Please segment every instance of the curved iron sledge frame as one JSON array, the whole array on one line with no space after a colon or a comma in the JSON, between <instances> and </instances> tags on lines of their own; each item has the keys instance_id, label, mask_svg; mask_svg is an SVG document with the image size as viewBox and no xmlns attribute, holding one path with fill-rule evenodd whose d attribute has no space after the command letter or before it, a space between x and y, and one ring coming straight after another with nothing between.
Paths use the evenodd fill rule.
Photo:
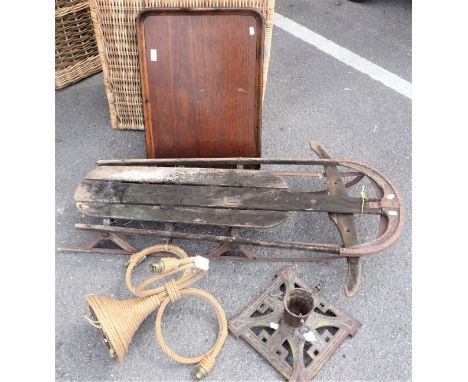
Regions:
<instances>
[{"instance_id":1,"label":"curved iron sledge frame","mask_svg":"<svg viewBox=\"0 0 468 382\"><path fill-rule=\"evenodd\" d=\"M371 167L355 161L343 160L320 160L313 160L313 165L330 164L346 167L359 172L371 180L378 195L382 195L379 202L382 210L377 238L370 242L357 245L350 247L334 247L332 244L316 244L317 247L322 247L327 250L322 251L318 248L313 248L315 243L298 243L290 249L304 250L335 253L343 257L357 257L373 255L386 249L394 243L400 235L403 228L404 212L400 193L386 178ZM117 227L109 226L108 230L105 226L98 226L109 232L137 234L140 230L142 235L149 235L152 231L157 237L160 232L162 237L171 237L179 239L207 240L207 236L213 236L215 242L221 242L225 241L234 244L261 246L269 246L246 239L242 240L237 236L233 237L209 235L179 235L166 231L135 229L130 228L121 230ZM235 163L242 165L246 162L250 164L251 159L260 164L264 161L270 164L309 164L293 160L278 158L259 160L259 158L239 158ZM90 224L78 224L76 228L94 230ZM178 165L194 164L193 160L180 159ZM197 159L197 163L203 165L211 163L212 159ZM346 189L356 183L354 179L346 184ZM132 165L147 164L139 159L139 163L131 163ZM109 161L100 161L99 164L110 165ZM225 164L225 162L215 159L216 164ZM168 164L164 159L160 164ZM177 164L172 159L169 164ZM391 194L396 197L391 199ZM114 160L111 164L117 164ZM119 166L123 163L118 161ZM357 178L362 178L358 174ZM339 250L334 252L335 248Z\"/></svg>"},{"instance_id":2,"label":"curved iron sledge frame","mask_svg":"<svg viewBox=\"0 0 468 382\"><path fill-rule=\"evenodd\" d=\"M340 161L339 165L353 169L365 174L365 175L372 183L376 192L380 199L381 210L380 221L377 238L374 241L349 247L344 247L340 250L340 254L347 257L358 256L356 257L371 255L383 251L392 245L399 237L404 225L404 210L400 193L386 178L371 167L355 161Z\"/></svg>"},{"instance_id":3,"label":"curved iron sledge frame","mask_svg":"<svg viewBox=\"0 0 468 382\"><path fill-rule=\"evenodd\" d=\"M298 243L287 249L306 250L320 252L336 253L343 257L357 257L373 255L386 249L394 243L400 235L404 224L404 212L401 195L391 182L373 168L357 161L345 160L313 159L267 158L187 158L183 159L103 160L98 161L98 165L162 165L181 166L185 165L234 164L240 166L247 164L312 165L331 165L345 167L361 173L363 177L359 175L346 184L346 189L358 183L355 179L362 180L364 176L370 179L377 194L381 196L379 203L381 207L381 216L377 238L373 241L349 247L335 247L331 244L309 243ZM127 233L135 234L140 230L143 235L149 235L151 231L157 236L162 233L161 237L171 237L179 239L207 240L207 236L211 236L216 239L207 241L221 242L225 241L234 244L261 246L268 246L261 243L282 243L280 242L262 242L246 239L242 240L238 237L190 234L186 235L178 235L174 232L153 230L135 229L113 229L112 225L107 229L100 225L105 231L117 233ZM80 224L76 228L92 230L92 225ZM332 248L339 250L333 252ZM323 251L318 247L324 247ZM318 193L327 191L318 191Z\"/></svg>"},{"instance_id":4,"label":"curved iron sledge frame","mask_svg":"<svg viewBox=\"0 0 468 382\"><path fill-rule=\"evenodd\" d=\"M112 219L103 217L105 225L75 224L75 228L84 230L97 231L95 238L80 248L57 248L61 251L70 251L130 254L137 251L121 235L145 235L165 238L170 240L175 239L216 242L220 244L218 248L206 257L213 259L281 261L315 261L341 259L348 259L348 273L344 286L345 293L349 298L356 293L360 285L361 273L360 257L372 255L385 250L393 244L401 234L404 223L404 211L401 195L389 180L372 167L356 161L332 159L323 146L315 141L310 141L310 148L321 158L317 159L307 158L203 158L103 160L98 161L98 165L103 166L122 165L163 167L168 166L187 166L213 167L213 165L234 165L240 168L245 165L300 165L323 166L325 172L286 172L259 170L281 176L313 176L326 178L328 186L326 190L310 191L311 195L328 194L332 196L347 196L346 190L362 181L365 177L369 179L378 198L366 201L367 206L380 211L380 220L376 239L365 243L357 244L357 235L354 219L354 213L336 212L328 214L340 233L343 244L289 242L249 239L241 237L237 228L231 228L228 235L221 236L215 235L179 232L173 230L173 224L169 224L170 230L164 230L133 228L111 225ZM324 253L324 255L275 257L257 256L245 246L256 246ZM121 249L98 248L97 244L103 240L111 240ZM233 248L239 248L245 256L221 256ZM343 183L342 176L353 177L350 181ZM342 167L352 171L339 172L337 167Z\"/></svg>"}]
</instances>

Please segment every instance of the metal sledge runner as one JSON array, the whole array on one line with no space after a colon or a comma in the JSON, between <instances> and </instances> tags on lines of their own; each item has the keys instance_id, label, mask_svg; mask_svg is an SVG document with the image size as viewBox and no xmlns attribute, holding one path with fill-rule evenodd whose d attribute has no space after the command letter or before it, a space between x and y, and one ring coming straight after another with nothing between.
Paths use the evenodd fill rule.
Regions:
<instances>
[{"instance_id":1,"label":"metal sledge runner","mask_svg":"<svg viewBox=\"0 0 468 382\"><path fill-rule=\"evenodd\" d=\"M360 257L382 252L396 241L403 228L404 213L401 196L395 187L380 173L367 165L353 161L332 159L322 145L312 140L309 145L319 158L210 158L101 160L98 167L90 172L79 185L75 193L75 200L78 210L84 214L101 218L104 224L75 224L76 229L96 231L96 236L87 244L77 248L61 248L60 250L94 252L133 253L137 251L122 235L147 235L169 239L197 240L220 243L218 248L208 255L209 259L308 261L340 259L346 258L348 263L348 273L344 286L346 296L353 296L359 288L361 273ZM242 237L239 230L246 227L266 229L277 226L284 222L293 211L326 213L335 225L342 239L342 244L287 241L261 240ZM371 214L380 216L377 237L373 240L359 244L354 215ZM327 189L316 191L292 191L286 181L286 177L321 177L327 180ZM227 228L227 234L221 235L182 232L174 229L174 223L223 226ZM257 255L248 247L266 247L309 252L300 256L265 257ZM309 168L320 166L322 171L290 171L248 170L240 167L247 165L272 165L288 166L303 165ZM167 223L172 229L129 228L122 224L118 225L119 221L153 221ZM369 182L374 190L375 198L348 196L348 189L365 181ZM97 247L101 240L112 240L120 249ZM206 168L220 166L236 165L238 169ZM239 249L240 254L235 256L226 253L234 249Z\"/></svg>"}]
</instances>

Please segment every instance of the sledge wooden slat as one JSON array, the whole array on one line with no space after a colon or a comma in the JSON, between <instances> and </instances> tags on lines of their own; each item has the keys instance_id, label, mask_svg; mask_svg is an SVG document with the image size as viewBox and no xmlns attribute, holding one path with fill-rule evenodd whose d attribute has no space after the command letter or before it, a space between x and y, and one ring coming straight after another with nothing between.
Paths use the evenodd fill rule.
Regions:
<instances>
[{"instance_id":1,"label":"sledge wooden slat","mask_svg":"<svg viewBox=\"0 0 468 382\"><path fill-rule=\"evenodd\" d=\"M281 177L253 170L220 169L198 168L185 168L142 166L102 166L93 170L86 175L85 179L92 180L118 181L123 182L151 183L172 184L201 185L227 186L240 187L269 188L288 188L287 184Z\"/></svg>"},{"instance_id":2,"label":"sledge wooden slat","mask_svg":"<svg viewBox=\"0 0 468 382\"><path fill-rule=\"evenodd\" d=\"M293 192L283 189L235 187L172 185L150 184L84 180L78 187L75 193L75 201L82 202L116 203L127 204L143 204L157 206L208 207L251 210L288 211L311 211L345 213L360 213L362 200L358 198L348 197L333 197L321 195L313 195L309 192ZM377 207L369 208L368 203L363 212L380 214L381 209Z\"/></svg>"},{"instance_id":3,"label":"sledge wooden slat","mask_svg":"<svg viewBox=\"0 0 468 382\"><path fill-rule=\"evenodd\" d=\"M137 20L137 26L145 123L147 158L211 157L261 156L261 117L264 22L261 13L253 9L175 9L169 10L160 8L143 10Z\"/></svg>"},{"instance_id":4,"label":"sledge wooden slat","mask_svg":"<svg viewBox=\"0 0 468 382\"><path fill-rule=\"evenodd\" d=\"M79 211L85 214L98 217L104 217L118 219L167 222L174 222L192 224L198 224L228 226L233 227L245 227L268 228L274 227L286 220L288 216L287 212L277 211L263 211L203 208L195 207L189 208L169 206L153 206L134 204L87 203L78 202L76 204Z\"/></svg>"}]
</instances>

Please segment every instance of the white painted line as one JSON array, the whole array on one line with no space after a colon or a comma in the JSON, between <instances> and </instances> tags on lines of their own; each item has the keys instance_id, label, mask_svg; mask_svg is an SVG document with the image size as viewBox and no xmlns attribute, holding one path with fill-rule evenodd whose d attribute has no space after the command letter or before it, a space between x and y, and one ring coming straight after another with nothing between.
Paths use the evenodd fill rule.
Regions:
<instances>
[{"instance_id":1,"label":"white painted line","mask_svg":"<svg viewBox=\"0 0 468 382\"><path fill-rule=\"evenodd\" d=\"M411 99L412 99L412 84L398 76L375 64L345 48L301 25L288 18L276 13L274 23L278 27L298 38L314 46L318 49L328 54L346 64L380 82L390 88Z\"/></svg>"}]
</instances>

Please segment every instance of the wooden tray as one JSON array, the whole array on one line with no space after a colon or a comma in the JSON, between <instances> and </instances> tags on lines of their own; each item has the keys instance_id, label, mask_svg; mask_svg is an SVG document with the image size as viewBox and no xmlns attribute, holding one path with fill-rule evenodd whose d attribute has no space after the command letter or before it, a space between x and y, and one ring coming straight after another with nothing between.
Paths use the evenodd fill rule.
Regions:
<instances>
[{"instance_id":1,"label":"wooden tray","mask_svg":"<svg viewBox=\"0 0 468 382\"><path fill-rule=\"evenodd\" d=\"M137 26L145 123L147 158L239 157L261 157L261 101L264 28L263 16L256 9L237 9L148 9L141 12L137 20Z\"/></svg>"}]
</instances>

